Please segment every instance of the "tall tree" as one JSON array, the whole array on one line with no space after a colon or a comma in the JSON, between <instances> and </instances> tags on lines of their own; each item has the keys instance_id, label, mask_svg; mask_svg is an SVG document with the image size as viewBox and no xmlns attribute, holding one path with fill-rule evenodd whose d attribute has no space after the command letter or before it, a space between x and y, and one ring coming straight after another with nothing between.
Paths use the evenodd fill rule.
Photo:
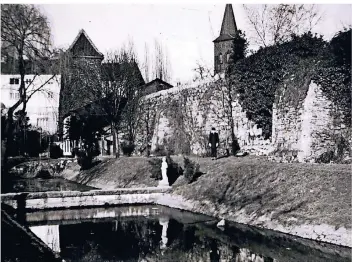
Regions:
<instances>
[{"instance_id":1,"label":"tall tree","mask_svg":"<svg viewBox=\"0 0 352 262\"><path fill-rule=\"evenodd\" d=\"M167 51L162 45L159 41L155 40L154 44L155 50L154 57L154 61L153 76L160 79L165 81L168 82L171 80L171 68L169 60Z\"/></svg>"},{"instance_id":2,"label":"tall tree","mask_svg":"<svg viewBox=\"0 0 352 262\"><path fill-rule=\"evenodd\" d=\"M292 34L299 35L312 30L322 19L322 14L317 5L312 4L308 5L304 4L289 4L269 5L266 4L262 5L243 5L245 11L249 22L253 30L253 39L254 43L264 47L290 40Z\"/></svg>"},{"instance_id":3,"label":"tall tree","mask_svg":"<svg viewBox=\"0 0 352 262\"><path fill-rule=\"evenodd\" d=\"M20 75L20 83L19 92L20 96L18 101L8 109L7 115L6 134L6 144L5 148L9 148L13 138L13 116L16 109L22 104L23 106L22 111L26 112L26 105L29 99L37 92L42 91L45 86L54 76L38 87L33 88L30 84L26 86L25 81L26 70L25 59L27 59L31 62L42 63L42 58L50 56L50 27L46 16L42 14L38 8L34 5L12 4L1 5L1 42L2 52L9 52L9 50L14 50L15 57L18 62L18 71ZM4 164L6 167L7 159L7 150L5 150Z\"/></svg>"}]
</instances>

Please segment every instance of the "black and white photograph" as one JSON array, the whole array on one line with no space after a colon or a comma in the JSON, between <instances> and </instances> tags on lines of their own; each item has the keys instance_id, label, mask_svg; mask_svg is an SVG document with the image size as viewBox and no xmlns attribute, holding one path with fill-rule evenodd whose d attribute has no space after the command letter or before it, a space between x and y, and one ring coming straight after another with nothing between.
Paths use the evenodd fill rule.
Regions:
<instances>
[{"instance_id":1,"label":"black and white photograph","mask_svg":"<svg viewBox=\"0 0 352 262\"><path fill-rule=\"evenodd\" d=\"M352 148L351 93L352 2L320 2L314 3L199 1L119 1L113 2L84 1L44 2L1 2L1 228L1 261L8 262L327 262L352 262Z\"/></svg>"}]
</instances>

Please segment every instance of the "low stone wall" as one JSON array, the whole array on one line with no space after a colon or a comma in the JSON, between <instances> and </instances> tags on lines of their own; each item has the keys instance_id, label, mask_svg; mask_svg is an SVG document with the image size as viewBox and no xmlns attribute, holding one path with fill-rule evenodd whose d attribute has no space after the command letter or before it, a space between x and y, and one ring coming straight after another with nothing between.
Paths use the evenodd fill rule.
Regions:
<instances>
[{"instance_id":1,"label":"low stone wall","mask_svg":"<svg viewBox=\"0 0 352 262\"><path fill-rule=\"evenodd\" d=\"M101 206L110 205L135 204L151 204L155 202L156 198L160 197L169 190L168 186L163 188L144 188L105 190L107 191L95 190L86 192L72 191L49 192L35 193L19 193L1 194L1 201L15 208L32 209L68 208L73 207Z\"/></svg>"}]
</instances>

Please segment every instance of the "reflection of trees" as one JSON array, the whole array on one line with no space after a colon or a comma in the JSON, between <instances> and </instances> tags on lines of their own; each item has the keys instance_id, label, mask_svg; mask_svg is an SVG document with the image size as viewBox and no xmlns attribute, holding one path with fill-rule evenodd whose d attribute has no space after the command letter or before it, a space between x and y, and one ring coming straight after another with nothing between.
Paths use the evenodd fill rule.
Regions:
<instances>
[{"instance_id":1,"label":"reflection of trees","mask_svg":"<svg viewBox=\"0 0 352 262\"><path fill-rule=\"evenodd\" d=\"M152 254L159 246L161 227L157 221L151 221L144 219L136 219L129 221L117 221L117 227L115 223L99 223L101 224L88 223L71 226L62 226L61 235L65 245L62 249L62 257L73 258L74 261L104 261L109 260L116 261L136 259L137 261L140 257L144 257L148 254Z\"/></svg>"},{"instance_id":2,"label":"reflection of trees","mask_svg":"<svg viewBox=\"0 0 352 262\"><path fill-rule=\"evenodd\" d=\"M158 220L151 220L144 218L133 218L133 220L125 219L112 222L95 224L91 223L77 224L73 226L61 226L60 234L62 254L63 258L68 261L113 261L208 261L212 262L227 261L245 262L250 261L263 262L272 261L252 253L247 249L240 248L228 242L219 239L201 227L198 227L193 224L182 224L172 219L169 220L167 235L168 240L166 249L161 250L160 247L162 228Z\"/></svg>"}]
</instances>

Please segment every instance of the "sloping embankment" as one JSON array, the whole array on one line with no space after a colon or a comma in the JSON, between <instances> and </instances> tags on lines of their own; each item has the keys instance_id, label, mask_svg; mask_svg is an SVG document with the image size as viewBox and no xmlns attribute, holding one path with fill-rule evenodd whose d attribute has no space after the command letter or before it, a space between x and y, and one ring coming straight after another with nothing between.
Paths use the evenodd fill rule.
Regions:
<instances>
[{"instance_id":1,"label":"sloping embankment","mask_svg":"<svg viewBox=\"0 0 352 262\"><path fill-rule=\"evenodd\" d=\"M206 159L195 159L200 165L200 170L206 174L193 183L175 188L169 199L163 199L160 204L165 204L175 207L179 206L185 209L227 219L238 222L262 227L296 235L306 238L352 247L351 234L351 178L349 165L286 164L269 162L264 159L247 157L249 158L230 158L213 161Z\"/></svg>"},{"instance_id":2,"label":"sloping embankment","mask_svg":"<svg viewBox=\"0 0 352 262\"><path fill-rule=\"evenodd\" d=\"M174 187L172 193L160 199L157 203L217 217L222 217L233 221L257 226L316 240L347 246L352 246L351 235L351 183L350 166L333 164L329 165L307 164L289 164L268 162L265 158L252 157L236 158L231 157L212 161L208 158L190 158L200 164L200 171L204 173L198 180L188 185ZM106 160L87 171L79 172L77 166L73 166L64 171L63 177L84 184L104 189L111 189L125 187L139 187L156 186L158 182L151 178L152 167L147 158L122 158ZM182 157L172 157L176 162L183 166Z\"/></svg>"},{"instance_id":3,"label":"sloping embankment","mask_svg":"<svg viewBox=\"0 0 352 262\"><path fill-rule=\"evenodd\" d=\"M149 162L153 160L147 158L129 157L122 157L117 159L105 159L88 170L80 171L80 166L76 163L69 163L66 168L60 175L64 178L82 184L106 190L110 190L118 188L135 187L141 188L142 187L151 187L159 185L157 181L151 177L154 166Z\"/></svg>"}]
</instances>

